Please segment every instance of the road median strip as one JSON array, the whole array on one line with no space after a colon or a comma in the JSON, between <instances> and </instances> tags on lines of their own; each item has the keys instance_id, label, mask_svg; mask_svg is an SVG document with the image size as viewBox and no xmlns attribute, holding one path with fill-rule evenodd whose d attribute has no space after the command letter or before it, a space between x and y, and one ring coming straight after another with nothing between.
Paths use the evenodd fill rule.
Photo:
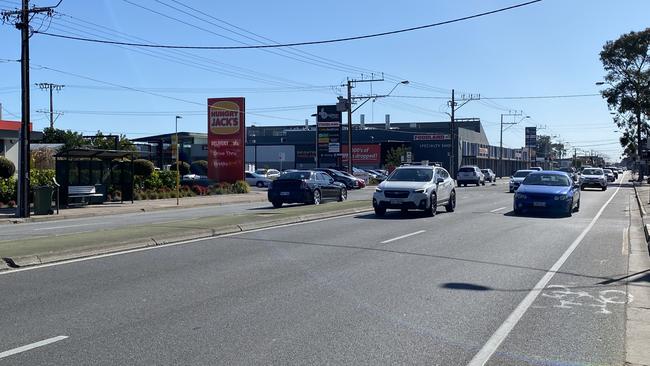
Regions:
<instances>
[{"instance_id":1,"label":"road median strip","mask_svg":"<svg viewBox=\"0 0 650 366\"><path fill-rule=\"evenodd\" d=\"M291 206L280 209L258 210L250 210L243 214L219 216L188 220L181 220L155 224L126 226L122 228L24 239L0 241L0 255L3 259L4 266L0 266L0 271L9 267L18 268L133 249L213 237L240 232L323 219L364 212L373 210L366 201L348 201L340 203L336 203L314 206Z\"/></svg>"}]
</instances>

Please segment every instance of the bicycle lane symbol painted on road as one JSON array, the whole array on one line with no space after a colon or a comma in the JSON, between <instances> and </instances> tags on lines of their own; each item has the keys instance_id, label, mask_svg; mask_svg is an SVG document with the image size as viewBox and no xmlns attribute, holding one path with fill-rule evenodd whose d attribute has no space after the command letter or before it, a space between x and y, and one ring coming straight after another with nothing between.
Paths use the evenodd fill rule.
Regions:
<instances>
[{"instance_id":1,"label":"bicycle lane symbol painted on road","mask_svg":"<svg viewBox=\"0 0 650 366\"><path fill-rule=\"evenodd\" d=\"M550 307L562 309L572 309L580 307L595 308L594 314L612 314L611 308L633 302L633 296L624 291L611 289L598 291L595 290L590 292L585 290L573 289L567 286L561 285L549 285L541 295L544 298L549 299L554 302ZM546 308L547 306L534 306L537 308Z\"/></svg>"}]
</instances>

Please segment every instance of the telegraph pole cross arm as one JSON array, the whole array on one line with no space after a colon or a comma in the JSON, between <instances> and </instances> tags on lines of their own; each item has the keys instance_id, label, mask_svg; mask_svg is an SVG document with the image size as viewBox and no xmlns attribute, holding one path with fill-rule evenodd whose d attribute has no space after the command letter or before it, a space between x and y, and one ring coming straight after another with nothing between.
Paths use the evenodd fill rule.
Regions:
<instances>
[{"instance_id":1,"label":"telegraph pole cross arm","mask_svg":"<svg viewBox=\"0 0 650 366\"><path fill-rule=\"evenodd\" d=\"M33 15L38 14L46 14L46 16L53 16L55 8L60 4L62 0L60 0L56 6L48 7L30 7L29 0L22 0L22 8L11 11L4 11L0 14L2 18L3 23L13 23L17 29L21 30L21 89L22 93L21 97L22 101L21 122L19 145L18 194L16 217L25 218L30 216L30 205L29 194L30 190L29 175L30 153L30 92L29 69L29 39L31 36L32 30L29 23Z\"/></svg>"},{"instance_id":2,"label":"telegraph pole cross arm","mask_svg":"<svg viewBox=\"0 0 650 366\"><path fill-rule=\"evenodd\" d=\"M50 117L50 129L54 129L54 115L55 113L53 109L53 90L60 91L66 86L64 85L49 83L37 83L36 86L37 86L42 90L49 90L49 95L50 107L49 111Z\"/></svg>"}]
</instances>

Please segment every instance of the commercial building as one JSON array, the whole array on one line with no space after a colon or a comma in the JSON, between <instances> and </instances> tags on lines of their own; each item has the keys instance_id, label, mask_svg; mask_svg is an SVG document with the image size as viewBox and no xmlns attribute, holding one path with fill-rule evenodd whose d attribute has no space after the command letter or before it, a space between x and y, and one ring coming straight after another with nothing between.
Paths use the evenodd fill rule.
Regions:
<instances>
[{"instance_id":1,"label":"commercial building","mask_svg":"<svg viewBox=\"0 0 650 366\"><path fill-rule=\"evenodd\" d=\"M402 122L381 124L355 124L352 131L353 151L353 165L362 168L385 168L387 154L392 150L402 146L408 153L404 160L437 162L450 169L451 133L450 122ZM246 163L254 166L280 169L295 168L312 168L317 166L316 145L317 134L315 125L306 124L301 126L249 126L246 130ZM462 119L455 122L453 135L457 140L458 165L473 164L498 171L499 147L490 145L482 125L479 119ZM162 167L173 162L170 146L173 134L165 134L134 139L140 151L157 165ZM203 133L194 133L180 132L179 137L182 147L180 151L180 159L188 162L207 159L207 135ZM509 175L512 171L530 166L528 150L503 148L503 175ZM341 165L347 165L347 128L344 124L341 139Z\"/></svg>"}]
</instances>

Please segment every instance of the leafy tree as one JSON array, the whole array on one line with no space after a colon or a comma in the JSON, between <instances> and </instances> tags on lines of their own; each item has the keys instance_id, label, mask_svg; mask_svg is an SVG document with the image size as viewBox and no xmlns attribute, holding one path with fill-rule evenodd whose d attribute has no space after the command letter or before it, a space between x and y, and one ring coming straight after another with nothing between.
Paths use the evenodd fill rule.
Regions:
<instances>
[{"instance_id":1,"label":"leafy tree","mask_svg":"<svg viewBox=\"0 0 650 366\"><path fill-rule=\"evenodd\" d=\"M190 170L193 174L202 175L207 175L208 162L205 160L198 160L193 162L190 166Z\"/></svg>"},{"instance_id":2,"label":"leafy tree","mask_svg":"<svg viewBox=\"0 0 650 366\"><path fill-rule=\"evenodd\" d=\"M88 145L90 143L84 139L82 134L69 130L64 130L53 128L48 128L43 129L43 136L42 143L59 144L64 144L63 149L66 150L83 147Z\"/></svg>"},{"instance_id":3,"label":"leafy tree","mask_svg":"<svg viewBox=\"0 0 650 366\"><path fill-rule=\"evenodd\" d=\"M189 174L190 170L190 165L186 162L183 161L179 162L179 172L181 176ZM172 171L176 171L176 163L172 163L170 169Z\"/></svg>"},{"instance_id":4,"label":"leafy tree","mask_svg":"<svg viewBox=\"0 0 650 366\"><path fill-rule=\"evenodd\" d=\"M394 167L402 165L402 157L406 158L406 153L410 150L403 146L399 147L393 148L389 150L386 156L385 165L388 167Z\"/></svg>"},{"instance_id":5,"label":"leafy tree","mask_svg":"<svg viewBox=\"0 0 650 366\"><path fill-rule=\"evenodd\" d=\"M547 158L552 160L557 159L561 159L566 153L566 149L563 143L559 142L555 142L552 140L552 136L542 135L537 135L537 154L538 156Z\"/></svg>"},{"instance_id":6,"label":"leafy tree","mask_svg":"<svg viewBox=\"0 0 650 366\"><path fill-rule=\"evenodd\" d=\"M15 170L16 170L14 163L8 159L0 156L0 179L7 179L11 177L15 174Z\"/></svg>"},{"instance_id":7,"label":"leafy tree","mask_svg":"<svg viewBox=\"0 0 650 366\"><path fill-rule=\"evenodd\" d=\"M623 35L616 40L606 42L600 54L600 59L606 72L605 81L609 86L601 92L607 102L610 109L619 113L614 119L617 126L628 135L621 141L628 154L638 155L643 132L647 135L648 131L647 119L650 113L650 27L640 32L631 32ZM631 145L630 132L636 132L636 145ZM639 179L643 179L642 171Z\"/></svg>"},{"instance_id":8,"label":"leafy tree","mask_svg":"<svg viewBox=\"0 0 650 366\"><path fill-rule=\"evenodd\" d=\"M135 175L140 176L145 178L150 177L153 173L155 169L153 164L151 161L144 159L137 159L133 161L134 176Z\"/></svg>"},{"instance_id":9,"label":"leafy tree","mask_svg":"<svg viewBox=\"0 0 650 366\"><path fill-rule=\"evenodd\" d=\"M95 135L91 140L92 146L97 149L114 150L115 148L115 137L110 135L104 135L101 131L97 131ZM125 135L121 134L117 138L118 141L117 146L117 150L121 150L134 151L136 150L135 146Z\"/></svg>"}]
</instances>

